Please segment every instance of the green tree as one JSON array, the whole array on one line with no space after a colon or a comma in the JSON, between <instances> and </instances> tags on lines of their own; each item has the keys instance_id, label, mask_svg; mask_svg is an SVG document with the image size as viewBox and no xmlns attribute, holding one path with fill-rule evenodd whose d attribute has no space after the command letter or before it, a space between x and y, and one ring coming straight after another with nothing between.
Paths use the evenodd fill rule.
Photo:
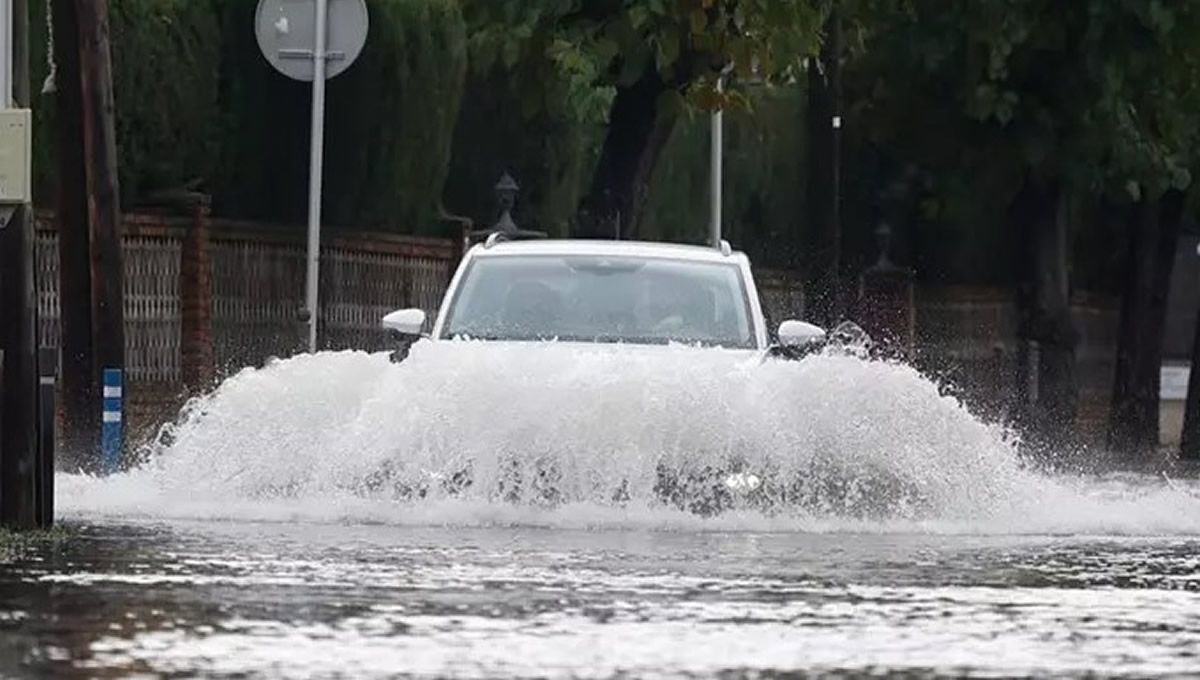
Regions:
<instances>
[{"instance_id":1,"label":"green tree","mask_svg":"<svg viewBox=\"0 0 1200 680\"><path fill-rule=\"evenodd\" d=\"M1188 50L1192 9L1153 0L1058 2L1051 0L985 0L953 4L878 0L857 5L865 49L853 68L859 100L855 125L868 129L869 142L902 159L910 182L905 200L923 215L1004 215L1018 281L1020 330L1026 348L1037 344L1038 400L1022 394L1031 424L1050 439L1070 429L1077 392L1073 373L1076 336L1069 309L1072 221L1084 208L1102 201L1144 204L1156 202L1190 183L1186 153L1193 137L1191 111L1180 98L1190 96L1191 60Z\"/></svg>"},{"instance_id":2,"label":"green tree","mask_svg":"<svg viewBox=\"0 0 1200 680\"><path fill-rule=\"evenodd\" d=\"M1200 36L1200 8L1191 3L1143 2L1129 1L1109 4L1104 49L1118 49L1129 58L1119 75L1119 96L1102 113L1114 131L1113 165L1107 173L1108 203L1115 203L1124 224L1122 302L1108 438L1109 448L1130 455L1147 455L1158 449L1160 382L1169 288L1193 174L1198 158L1193 150L1200 141L1200 52L1195 47Z\"/></svg>"},{"instance_id":3,"label":"green tree","mask_svg":"<svg viewBox=\"0 0 1200 680\"><path fill-rule=\"evenodd\" d=\"M726 67L742 78L754 75L770 82L794 79L806 58L817 51L825 1L809 0L466 0L463 7L472 29L473 52L479 55L476 67L486 71L497 61L511 69L531 107L542 106L581 118L598 116L609 124L588 194L581 203L579 234L636 236L654 168L681 112L689 105L704 108L728 106L740 100L737 92L717 93L718 76ZM546 89L543 69L549 65L560 77L563 87Z\"/></svg>"},{"instance_id":4,"label":"green tree","mask_svg":"<svg viewBox=\"0 0 1200 680\"><path fill-rule=\"evenodd\" d=\"M734 109L725 115L725 178L723 194L724 228L725 237L747 253L756 265L779 267L795 266L799 254L794 247L797 219L803 212L804 194L796 189L804 184L804 91L797 85L750 87L744 92L751 100L750 108ZM710 192L710 116L695 110L683 115L655 170L642 222L642 237L655 240L701 243L708 237L709 203L696 198Z\"/></svg>"}]
</instances>

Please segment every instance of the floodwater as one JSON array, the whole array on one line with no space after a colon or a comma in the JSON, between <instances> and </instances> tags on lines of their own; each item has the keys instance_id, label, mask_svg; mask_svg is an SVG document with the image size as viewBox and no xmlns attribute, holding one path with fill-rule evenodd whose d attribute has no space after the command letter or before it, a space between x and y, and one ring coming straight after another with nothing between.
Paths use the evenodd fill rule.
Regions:
<instances>
[{"instance_id":1,"label":"floodwater","mask_svg":"<svg viewBox=\"0 0 1200 680\"><path fill-rule=\"evenodd\" d=\"M984 423L909 368L840 355L767 365L684 348L635 357L561 347L534 352L469 346L417 348L401 367L383 357L350 353L302 357L239 375L193 406L146 451L141 468L106 480L62 475L58 499L68 536L0 551L0 676L363 677L793 677L803 675L1186 677L1200 675L1200 483L1146 475L1089 476L1030 465L1004 429ZM761 489L732 499L717 515L700 515L662 502L655 489L658 471L717 465L762 476ZM452 489L444 482L466 466L473 482Z\"/></svg>"}]
</instances>

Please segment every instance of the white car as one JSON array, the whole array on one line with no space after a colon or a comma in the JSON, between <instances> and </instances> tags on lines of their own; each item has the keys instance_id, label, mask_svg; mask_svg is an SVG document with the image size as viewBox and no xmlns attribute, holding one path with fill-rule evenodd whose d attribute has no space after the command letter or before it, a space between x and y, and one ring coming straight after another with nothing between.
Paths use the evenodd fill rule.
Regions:
<instances>
[{"instance_id":1,"label":"white car","mask_svg":"<svg viewBox=\"0 0 1200 680\"><path fill-rule=\"evenodd\" d=\"M633 346L676 344L723 348L737 352L767 352L772 346L748 258L723 243L721 248L628 241L546 240L505 241L494 235L484 244L473 247L462 260L444 298L428 338L439 341L461 339L481 341L599 343ZM403 360L409 344L421 337L427 318L421 309L404 309L387 314L381 322L402 344L394 359ZM799 350L820 345L826 336L820 327L790 319L778 327L778 348Z\"/></svg>"},{"instance_id":2,"label":"white car","mask_svg":"<svg viewBox=\"0 0 1200 680\"><path fill-rule=\"evenodd\" d=\"M817 326L794 320L782 322L772 343L747 257L724 244L719 248L640 242L566 240L505 241L495 236L467 252L448 289L428 339L438 342L473 341L506 343L539 342L604 344L616 352L647 352L664 345L716 348L734 355L799 358L824 345L826 333ZM706 467L682 473L659 468L655 489L662 502L706 515L745 501L768 482L732 461L718 468ZM389 313L381 322L401 343L392 361L404 361L410 345L422 337L427 315L420 309L407 309ZM470 464L458 471L396 490L403 496L424 496L435 483L446 493L457 494L474 483ZM515 501L524 497L516 467L510 478L501 481L500 495ZM535 488L550 490L542 501L554 502L555 469L539 470ZM623 489L615 489L614 500L622 498Z\"/></svg>"}]
</instances>

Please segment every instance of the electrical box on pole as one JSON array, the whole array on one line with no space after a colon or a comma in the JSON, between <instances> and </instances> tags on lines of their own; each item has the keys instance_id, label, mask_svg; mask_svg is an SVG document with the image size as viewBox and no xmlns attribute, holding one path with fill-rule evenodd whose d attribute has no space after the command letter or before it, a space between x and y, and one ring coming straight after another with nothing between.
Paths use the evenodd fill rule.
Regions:
<instances>
[{"instance_id":1,"label":"electrical box on pole","mask_svg":"<svg viewBox=\"0 0 1200 680\"><path fill-rule=\"evenodd\" d=\"M0 184L0 228L6 227L18 207L31 202L32 115L30 110L12 108L14 103L13 42L14 20L12 2L0 2L0 100Z\"/></svg>"},{"instance_id":2,"label":"electrical box on pole","mask_svg":"<svg viewBox=\"0 0 1200 680\"><path fill-rule=\"evenodd\" d=\"M32 117L30 109L2 109L0 113L0 204L8 205L29 203L32 199L31 192Z\"/></svg>"},{"instance_id":3,"label":"electrical box on pole","mask_svg":"<svg viewBox=\"0 0 1200 680\"><path fill-rule=\"evenodd\" d=\"M308 324L308 350L315 353L317 347L319 258L325 110L325 81L340 74L355 61L364 47L369 29L369 17L365 0L260 0L256 16L256 37L263 55L281 74L293 79L313 83L308 238L305 306L300 316Z\"/></svg>"}]
</instances>

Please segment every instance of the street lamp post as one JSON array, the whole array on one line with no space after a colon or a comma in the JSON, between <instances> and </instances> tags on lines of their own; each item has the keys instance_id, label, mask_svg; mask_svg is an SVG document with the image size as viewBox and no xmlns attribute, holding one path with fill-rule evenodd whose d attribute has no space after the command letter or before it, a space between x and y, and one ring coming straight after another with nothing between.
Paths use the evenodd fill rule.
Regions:
<instances>
[{"instance_id":1,"label":"street lamp post","mask_svg":"<svg viewBox=\"0 0 1200 680\"><path fill-rule=\"evenodd\" d=\"M711 132L710 165L711 165L709 242L712 247L720 248L722 239L722 210L724 125L723 108L716 108L711 115ZM723 92L724 74L717 78L716 89L718 94Z\"/></svg>"}]
</instances>

